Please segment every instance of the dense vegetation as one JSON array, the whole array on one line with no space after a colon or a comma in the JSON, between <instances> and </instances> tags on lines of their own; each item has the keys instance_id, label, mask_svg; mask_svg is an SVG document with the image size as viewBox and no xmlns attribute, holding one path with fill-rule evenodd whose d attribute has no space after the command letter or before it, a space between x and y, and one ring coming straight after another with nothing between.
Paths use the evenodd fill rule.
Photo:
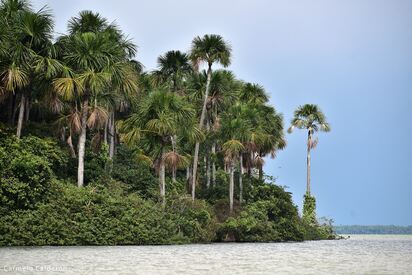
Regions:
<instances>
[{"instance_id":1,"label":"dense vegetation","mask_svg":"<svg viewBox=\"0 0 412 275\"><path fill-rule=\"evenodd\" d=\"M334 226L334 228L337 234L409 234L407 235L412 234L412 226L406 226L384 225L368 225L370 226L364 225L341 225L339 226Z\"/></svg>"},{"instance_id":2,"label":"dense vegetation","mask_svg":"<svg viewBox=\"0 0 412 275\"><path fill-rule=\"evenodd\" d=\"M47 7L34 12L26 0L3 0L0 6L0 168L0 245L153 244L223 241L294 241L334 238L330 224L319 224L315 217L314 201L310 220L299 216L290 194L263 174L264 157L275 154L286 146L282 115L268 104L268 97L262 85L241 81L229 70L214 70L214 65L229 66L232 52L230 45L220 36L212 34L194 38L190 52L170 51L158 57L158 69L148 72L135 58L137 48L118 27L95 12L83 11L68 22L68 33L53 38L53 18ZM314 115L306 104L309 133L313 134L321 113L317 108ZM294 127L303 128L294 121Z\"/></svg>"}]
</instances>

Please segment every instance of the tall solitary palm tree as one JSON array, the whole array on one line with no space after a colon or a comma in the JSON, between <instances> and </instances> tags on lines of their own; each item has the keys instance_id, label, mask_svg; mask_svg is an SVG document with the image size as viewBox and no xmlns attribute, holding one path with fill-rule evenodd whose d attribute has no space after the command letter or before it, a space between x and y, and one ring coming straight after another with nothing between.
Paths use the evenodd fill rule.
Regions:
<instances>
[{"instance_id":1,"label":"tall solitary palm tree","mask_svg":"<svg viewBox=\"0 0 412 275\"><path fill-rule=\"evenodd\" d=\"M314 133L319 131L328 132L330 131L330 126L326 120L325 116L317 105L311 104L306 104L298 107L296 111L295 109L293 120L292 118L290 129L289 127L288 132L291 133L294 128L303 129L308 130L307 144L307 187L306 194L310 197L310 151L316 147L318 140L313 138Z\"/></svg>"},{"instance_id":2,"label":"tall solitary palm tree","mask_svg":"<svg viewBox=\"0 0 412 275\"><path fill-rule=\"evenodd\" d=\"M199 37L199 36L193 39L191 48L190 57L196 69L201 63L206 63L208 68L207 71L207 77L205 93L203 97L203 102L199 124L199 128L203 129L206 114L206 110L208 99L212 74L212 66L214 63L218 63L225 67L230 66L231 48L229 44L219 35L212 34L210 35L204 35L203 38ZM192 201L195 197L195 192L198 161L200 144L198 140L195 145L195 150L193 163L192 186Z\"/></svg>"}]
</instances>

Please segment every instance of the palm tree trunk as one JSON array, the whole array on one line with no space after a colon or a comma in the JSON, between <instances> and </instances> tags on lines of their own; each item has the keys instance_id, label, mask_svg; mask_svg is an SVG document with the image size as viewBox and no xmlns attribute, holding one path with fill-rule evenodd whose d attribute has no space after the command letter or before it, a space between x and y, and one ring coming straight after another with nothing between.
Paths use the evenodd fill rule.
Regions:
<instances>
[{"instance_id":1,"label":"palm tree trunk","mask_svg":"<svg viewBox=\"0 0 412 275\"><path fill-rule=\"evenodd\" d=\"M263 167L261 166L259 166L259 180L263 180Z\"/></svg>"},{"instance_id":2,"label":"palm tree trunk","mask_svg":"<svg viewBox=\"0 0 412 275\"><path fill-rule=\"evenodd\" d=\"M206 185L208 189L210 188L211 180L211 173L210 158L208 153L205 158L206 170Z\"/></svg>"},{"instance_id":3,"label":"palm tree trunk","mask_svg":"<svg viewBox=\"0 0 412 275\"><path fill-rule=\"evenodd\" d=\"M186 180L189 180L190 178L190 167L189 165L186 169Z\"/></svg>"},{"instance_id":4,"label":"palm tree trunk","mask_svg":"<svg viewBox=\"0 0 412 275\"><path fill-rule=\"evenodd\" d=\"M207 78L206 89L204 97L203 105L199 124L199 128L202 129L203 127L206 111L208 96L210 88L210 84L212 72L211 65L210 63L209 66L207 73ZM195 149L193 166L192 191L192 199L194 202L195 196L195 191L197 175L197 169L198 163L199 151L200 143L197 141L195 145Z\"/></svg>"},{"instance_id":5,"label":"palm tree trunk","mask_svg":"<svg viewBox=\"0 0 412 275\"><path fill-rule=\"evenodd\" d=\"M113 110L110 114L109 127L109 158L112 159L113 159L115 152L115 132L115 119L114 112Z\"/></svg>"},{"instance_id":6,"label":"palm tree trunk","mask_svg":"<svg viewBox=\"0 0 412 275\"><path fill-rule=\"evenodd\" d=\"M71 129L70 132L69 136L67 140L67 143L70 149L71 156L72 158L76 158L76 155L72 141L72 138Z\"/></svg>"},{"instance_id":7,"label":"palm tree trunk","mask_svg":"<svg viewBox=\"0 0 412 275\"><path fill-rule=\"evenodd\" d=\"M86 93L84 97L82 110L81 119L81 132L79 137L78 154L79 159L78 160L78 187L83 187L84 183L84 168L85 146L86 142L87 124L88 111L89 103L89 96L86 91Z\"/></svg>"},{"instance_id":8,"label":"palm tree trunk","mask_svg":"<svg viewBox=\"0 0 412 275\"><path fill-rule=\"evenodd\" d=\"M164 154L164 150L163 145L161 151L160 167L159 174L160 194L162 201L162 205L164 206L166 201L165 200L165 169Z\"/></svg>"},{"instance_id":9,"label":"palm tree trunk","mask_svg":"<svg viewBox=\"0 0 412 275\"><path fill-rule=\"evenodd\" d=\"M24 115L26 104L26 96L24 92L23 91L21 98L21 100L19 110L18 122L17 126L17 130L16 134L17 138L19 138L21 137L21 133L23 124Z\"/></svg>"},{"instance_id":10,"label":"palm tree trunk","mask_svg":"<svg viewBox=\"0 0 412 275\"><path fill-rule=\"evenodd\" d=\"M208 190L210 188L211 178L211 172L210 155L211 151L209 146L207 146L206 150L205 159L205 163L206 181L206 186ZM210 130L210 121L208 117L206 120L206 131L209 132Z\"/></svg>"},{"instance_id":11,"label":"palm tree trunk","mask_svg":"<svg viewBox=\"0 0 412 275\"><path fill-rule=\"evenodd\" d=\"M230 213L234 212L233 211L234 193L234 169L233 160L230 164L229 170L230 176L229 193Z\"/></svg>"},{"instance_id":12,"label":"palm tree trunk","mask_svg":"<svg viewBox=\"0 0 412 275\"><path fill-rule=\"evenodd\" d=\"M239 182L239 203L242 204L243 200L243 156L241 152L240 154L240 160L239 158L240 165Z\"/></svg>"},{"instance_id":13,"label":"palm tree trunk","mask_svg":"<svg viewBox=\"0 0 412 275\"><path fill-rule=\"evenodd\" d=\"M27 122L28 122L30 113L31 105L31 98L29 95L26 99L26 104L24 118L25 116L24 121Z\"/></svg>"},{"instance_id":14,"label":"palm tree trunk","mask_svg":"<svg viewBox=\"0 0 412 275\"><path fill-rule=\"evenodd\" d=\"M308 133L307 153L307 188L306 192L309 196L310 194L310 152L312 140L312 137L311 130L309 130Z\"/></svg>"},{"instance_id":15,"label":"palm tree trunk","mask_svg":"<svg viewBox=\"0 0 412 275\"><path fill-rule=\"evenodd\" d=\"M186 173L187 185L187 189L189 193L191 192L191 188L192 176L192 170L190 164L186 169Z\"/></svg>"},{"instance_id":16,"label":"palm tree trunk","mask_svg":"<svg viewBox=\"0 0 412 275\"><path fill-rule=\"evenodd\" d=\"M103 134L104 144L106 144L107 146L108 142L108 125L109 119L105 121L104 128L104 136Z\"/></svg>"},{"instance_id":17,"label":"palm tree trunk","mask_svg":"<svg viewBox=\"0 0 412 275\"><path fill-rule=\"evenodd\" d=\"M196 142L195 147L194 159L193 163L192 178L192 184L191 191L192 199L194 202L195 196L195 192L197 176L198 154L199 156L199 146L200 146L199 142Z\"/></svg>"},{"instance_id":18,"label":"palm tree trunk","mask_svg":"<svg viewBox=\"0 0 412 275\"><path fill-rule=\"evenodd\" d=\"M250 153L249 160L248 164L249 162L249 164L247 168L248 169L247 172L249 177L253 176L252 175L252 168L253 166L254 154L252 150Z\"/></svg>"},{"instance_id":19,"label":"palm tree trunk","mask_svg":"<svg viewBox=\"0 0 412 275\"><path fill-rule=\"evenodd\" d=\"M212 187L215 187L216 183L216 164L214 160L215 159L216 149L216 143L214 142L213 141L212 150L213 157L212 162L212 169L211 173L212 179Z\"/></svg>"},{"instance_id":20,"label":"palm tree trunk","mask_svg":"<svg viewBox=\"0 0 412 275\"><path fill-rule=\"evenodd\" d=\"M178 136L174 135L169 138L171 138L172 148L173 152L176 153L176 145L177 137ZM176 167L173 167L172 170L172 180L175 184L176 180L176 169L177 171Z\"/></svg>"}]
</instances>

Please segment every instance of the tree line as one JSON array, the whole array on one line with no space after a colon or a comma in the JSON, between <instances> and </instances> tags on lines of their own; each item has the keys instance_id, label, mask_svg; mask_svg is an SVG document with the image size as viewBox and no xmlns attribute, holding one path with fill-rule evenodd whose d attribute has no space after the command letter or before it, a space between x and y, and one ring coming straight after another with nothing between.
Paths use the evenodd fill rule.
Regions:
<instances>
[{"instance_id":1,"label":"tree line","mask_svg":"<svg viewBox=\"0 0 412 275\"><path fill-rule=\"evenodd\" d=\"M159 180L159 195L164 205L166 196L166 176L170 177L173 182L181 180L186 182L188 191L194 201L199 184L208 188L215 186L218 171L223 171L229 176L229 191L230 211L233 211L235 180L239 185L239 204L243 201L243 180L245 176L263 179L264 158L268 156L275 157L277 152L286 146L283 117L269 102L268 94L261 85L241 80L231 71L226 69L231 63L232 47L221 35L211 34L196 37L192 40L189 52L173 50L158 56L157 69L145 72L143 64L136 60L137 47L119 27L99 14L91 11L83 11L69 20L66 33L54 38L54 18L48 7L35 11L27 0L2 0L0 7L0 107L0 120L15 128L17 139L23 135L25 127L32 122L46 121L54 124L54 134L64 141L72 157L77 159L77 186L85 186L84 172L86 145L96 150L107 150L109 158L107 165L109 171L115 157L118 144L125 143L133 150L135 160L150 164ZM290 130L295 127L308 130L308 163L307 194L310 195L310 151L318 142L312 137L317 130L328 131L329 127L323 114L316 105L304 105L296 111ZM217 65L225 69L216 69Z\"/></svg>"}]
</instances>

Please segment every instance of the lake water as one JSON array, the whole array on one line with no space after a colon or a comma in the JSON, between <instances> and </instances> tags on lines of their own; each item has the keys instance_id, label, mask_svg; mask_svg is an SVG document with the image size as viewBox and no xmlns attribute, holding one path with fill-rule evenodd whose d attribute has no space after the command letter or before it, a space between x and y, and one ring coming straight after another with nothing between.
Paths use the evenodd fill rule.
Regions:
<instances>
[{"instance_id":1,"label":"lake water","mask_svg":"<svg viewBox=\"0 0 412 275\"><path fill-rule=\"evenodd\" d=\"M7 274L111 274L412 274L412 236L388 235L352 235L350 239L334 241L314 241L299 243L263 243L183 245L163 246L61 247L6 247L0 248L0 274Z\"/></svg>"}]
</instances>

